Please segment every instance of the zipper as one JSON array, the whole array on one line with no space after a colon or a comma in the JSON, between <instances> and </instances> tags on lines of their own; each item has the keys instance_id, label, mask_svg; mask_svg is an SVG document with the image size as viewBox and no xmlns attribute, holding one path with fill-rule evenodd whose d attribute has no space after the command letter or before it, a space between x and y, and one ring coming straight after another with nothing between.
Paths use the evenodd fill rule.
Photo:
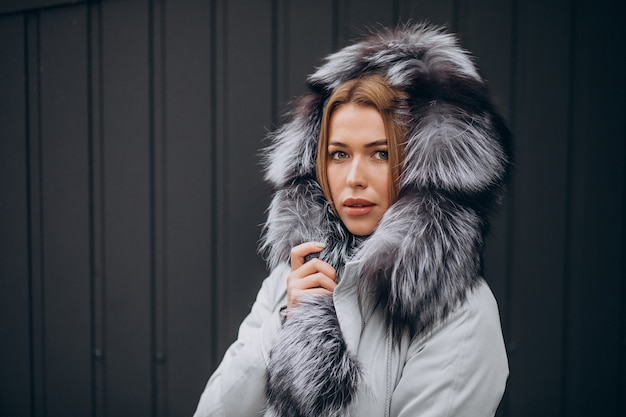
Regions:
<instances>
[{"instance_id":1,"label":"zipper","mask_svg":"<svg viewBox=\"0 0 626 417\"><path fill-rule=\"evenodd\" d=\"M393 340L392 335L393 328L393 324L390 324L387 334L387 348L386 379L387 389L386 396L385 413L385 417L390 417L391 411L392 384L391 377L391 372Z\"/></svg>"}]
</instances>

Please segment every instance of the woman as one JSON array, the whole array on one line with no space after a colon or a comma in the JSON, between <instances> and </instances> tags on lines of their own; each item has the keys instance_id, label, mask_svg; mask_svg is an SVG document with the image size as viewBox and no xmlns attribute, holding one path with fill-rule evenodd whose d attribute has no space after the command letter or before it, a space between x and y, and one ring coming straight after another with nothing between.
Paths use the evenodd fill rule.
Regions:
<instances>
[{"instance_id":1,"label":"woman","mask_svg":"<svg viewBox=\"0 0 626 417\"><path fill-rule=\"evenodd\" d=\"M504 391L508 368L496 302L481 275L481 254L489 216L499 202L510 168L510 136L471 60L454 37L437 28L419 25L380 33L329 56L326 63L309 78L310 93L300 99L288 122L274 134L266 156L266 177L276 189L269 211L262 247L273 272L264 282L251 312L240 327L239 335L210 379L197 407L196 416L493 416Z\"/></svg>"}]
</instances>

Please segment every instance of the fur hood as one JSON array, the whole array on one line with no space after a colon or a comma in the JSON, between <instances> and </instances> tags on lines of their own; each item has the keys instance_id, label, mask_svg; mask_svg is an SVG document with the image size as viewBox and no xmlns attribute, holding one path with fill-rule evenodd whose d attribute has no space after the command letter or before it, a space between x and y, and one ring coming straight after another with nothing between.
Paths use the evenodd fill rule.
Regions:
<instances>
[{"instance_id":1,"label":"fur hood","mask_svg":"<svg viewBox=\"0 0 626 417\"><path fill-rule=\"evenodd\" d=\"M466 299L467 294L481 280L483 239L488 229L490 214L499 203L509 175L512 157L510 135L500 115L496 112L485 83L479 74L469 53L461 48L456 38L441 28L420 24L389 30L381 30L362 41L328 56L324 64L308 78L309 93L298 99L283 126L270 135L271 142L264 155L266 178L275 191L269 210L261 247L271 268L288 261L291 247L307 241L323 241L328 246L319 256L336 268L340 280L342 264L350 260L361 260L360 294L384 315L394 343L404 335L411 337L423 335L443 320ZM359 238L350 234L335 215L316 180L315 171L316 150L324 105L335 89L344 82L366 74L380 74L392 85L407 92L408 126L399 197L386 212L375 232L367 238ZM359 382L359 365L345 349L330 298L317 296L310 299L290 315L272 352L268 373L268 415L285 416L344 415ZM331 357L341 372L313 372ZM340 393L340 400L328 400L320 390ZM311 325L327 329L311 336ZM306 386L293 385L294 377ZM301 393L311 391L306 399Z\"/></svg>"}]
</instances>

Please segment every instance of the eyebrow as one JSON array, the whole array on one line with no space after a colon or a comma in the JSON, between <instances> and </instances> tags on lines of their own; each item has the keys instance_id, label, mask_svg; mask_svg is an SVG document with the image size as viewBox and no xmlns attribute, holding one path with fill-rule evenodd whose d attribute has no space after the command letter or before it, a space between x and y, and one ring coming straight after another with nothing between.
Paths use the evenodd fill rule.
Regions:
<instances>
[{"instance_id":1,"label":"eyebrow","mask_svg":"<svg viewBox=\"0 0 626 417\"><path fill-rule=\"evenodd\" d=\"M366 144L365 147L367 148L371 148L386 145L389 143L386 139L382 139ZM329 142L329 146L343 147L347 147L347 145L341 142L337 141Z\"/></svg>"}]
</instances>

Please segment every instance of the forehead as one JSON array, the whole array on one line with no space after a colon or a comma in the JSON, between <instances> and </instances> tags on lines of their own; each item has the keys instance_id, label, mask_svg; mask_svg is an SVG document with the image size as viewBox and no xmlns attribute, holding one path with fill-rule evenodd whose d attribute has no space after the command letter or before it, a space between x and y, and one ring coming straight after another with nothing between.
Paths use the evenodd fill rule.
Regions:
<instances>
[{"instance_id":1,"label":"forehead","mask_svg":"<svg viewBox=\"0 0 626 417\"><path fill-rule=\"evenodd\" d=\"M331 141L340 141L359 138L370 140L379 140L385 138L385 132L384 123L382 117L376 108L372 106L357 105L349 103L340 106L335 109L331 116L329 126L329 135Z\"/></svg>"}]
</instances>

